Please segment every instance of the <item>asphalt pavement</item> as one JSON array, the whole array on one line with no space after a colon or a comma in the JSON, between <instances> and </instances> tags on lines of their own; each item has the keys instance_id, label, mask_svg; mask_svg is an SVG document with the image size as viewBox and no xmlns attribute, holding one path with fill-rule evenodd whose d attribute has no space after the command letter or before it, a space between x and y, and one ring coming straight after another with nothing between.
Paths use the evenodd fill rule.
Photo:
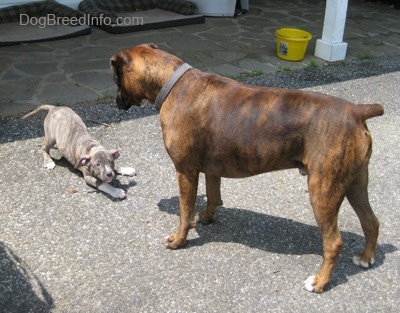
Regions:
<instances>
[{"instance_id":1,"label":"asphalt pavement","mask_svg":"<svg viewBox=\"0 0 400 313\"><path fill-rule=\"evenodd\" d=\"M191 230L186 247L177 251L166 250L162 242L163 238L176 230L178 225L178 189L173 165L163 147L158 112L151 106L132 108L126 112L118 110L113 102L77 105L73 108L85 120L91 133L107 147L121 147L123 151L119 161L120 165L135 166L138 174L135 178L119 177L115 183L128 191L127 199L120 201L114 200L86 185L80 174L63 160L57 161L55 170L47 171L42 168L41 146L44 113L23 121L19 116L0 118L0 312L273 312L397 312L400 305L400 223L399 204L400 168L398 139L400 120L400 56L345 63L284 73L275 73L246 79L246 83L303 88L338 96L357 103L382 103L385 108L385 115L367 121L374 140L373 153L370 165L370 200L381 226L375 265L367 271L352 264L350 258L362 249L364 240L358 219L347 202L342 205L339 221L344 247L326 292L320 295L310 293L302 289L302 281L317 272L322 260L321 238L308 199L306 179L295 170L274 172L245 179L226 179L222 181L222 197L225 205L219 209L214 224ZM201 176L197 204L199 211L205 204L204 177ZM57 149L51 152L57 158Z\"/></svg>"}]
</instances>

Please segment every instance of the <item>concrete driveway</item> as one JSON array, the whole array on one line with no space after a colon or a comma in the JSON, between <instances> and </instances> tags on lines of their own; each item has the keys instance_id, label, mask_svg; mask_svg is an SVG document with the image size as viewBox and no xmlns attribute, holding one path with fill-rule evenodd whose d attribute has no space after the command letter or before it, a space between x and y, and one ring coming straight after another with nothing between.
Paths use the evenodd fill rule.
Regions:
<instances>
[{"instance_id":1,"label":"concrete driveway","mask_svg":"<svg viewBox=\"0 0 400 313\"><path fill-rule=\"evenodd\" d=\"M358 103L380 102L385 106L385 116L367 121L374 138L374 150L370 167L370 200L381 225L376 264L372 269L364 270L353 265L349 259L363 248L364 241L357 217L346 201L342 206L339 224L345 244L327 291L321 295L311 294L302 289L302 281L317 271L321 261L321 237L315 222L306 191L306 179L295 170L276 172L241 180L223 180L222 189L224 205L218 212L215 223L209 226L199 226L191 231L185 249L174 251L164 249L162 238L178 228L178 191L173 165L163 147L158 114L152 106L133 108L127 112L118 111L113 103L89 104L75 107L76 111L85 119L92 133L107 147L122 147L123 152L119 161L121 165L134 165L139 173L135 179L121 177L116 183L129 191L125 201L115 201L85 185L79 173L61 159L53 171L42 169L41 143L43 114L24 121L16 117L0 119L0 312L294 312L397 312L400 305L400 252L399 176L400 75L399 71L386 74L311 87L310 89L342 97ZM204 176L197 196L199 210L205 203Z\"/></svg>"}]
</instances>

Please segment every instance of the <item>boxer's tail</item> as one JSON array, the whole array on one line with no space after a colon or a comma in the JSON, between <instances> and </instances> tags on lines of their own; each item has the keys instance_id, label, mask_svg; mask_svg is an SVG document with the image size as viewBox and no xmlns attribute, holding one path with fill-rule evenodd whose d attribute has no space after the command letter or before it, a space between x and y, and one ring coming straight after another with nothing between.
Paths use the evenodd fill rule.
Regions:
<instances>
[{"instance_id":1,"label":"boxer's tail","mask_svg":"<svg viewBox=\"0 0 400 313\"><path fill-rule=\"evenodd\" d=\"M54 105L50 105L46 104L47 105L42 105L35 109L29 113L23 116L22 119L24 119L33 115L34 115L39 112L44 111L49 111L54 108L56 107Z\"/></svg>"},{"instance_id":2,"label":"boxer's tail","mask_svg":"<svg viewBox=\"0 0 400 313\"><path fill-rule=\"evenodd\" d=\"M382 105L380 104L365 104L361 105L358 105L354 106L356 116L362 120L363 121L373 117L380 116L384 114L384 109Z\"/></svg>"}]
</instances>

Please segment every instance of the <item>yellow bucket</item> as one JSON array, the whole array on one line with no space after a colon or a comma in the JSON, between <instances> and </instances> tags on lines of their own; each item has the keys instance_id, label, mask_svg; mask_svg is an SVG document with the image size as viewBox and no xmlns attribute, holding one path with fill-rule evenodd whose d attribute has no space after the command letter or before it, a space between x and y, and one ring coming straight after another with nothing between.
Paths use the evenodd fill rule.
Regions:
<instances>
[{"instance_id":1,"label":"yellow bucket","mask_svg":"<svg viewBox=\"0 0 400 313\"><path fill-rule=\"evenodd\" d=\"M311 40L312 36L311 34L303 30L291 28L282 28L275 31L277 42L277 56L282 59L290 61L300 61L304 59L306 50L309 40Z\"/></svg>"}]
</instances>

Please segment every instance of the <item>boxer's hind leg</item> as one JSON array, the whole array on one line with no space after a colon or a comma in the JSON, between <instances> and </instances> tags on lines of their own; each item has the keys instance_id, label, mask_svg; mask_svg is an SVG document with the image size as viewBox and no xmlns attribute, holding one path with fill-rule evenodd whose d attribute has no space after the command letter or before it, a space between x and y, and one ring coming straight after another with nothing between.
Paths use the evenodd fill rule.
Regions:
<instances>
[{"instance_id":1,"label":"boxer's hind leg","mask_svg":"<svg viewBox=\"0 0 400 313\"><path fill-rule=\"evenodd\" d=\"M167 248L172 249L177 249L181 247L185 244L188 233L190 229L196 227L195 214L195 206L197 194L197 190L199 177L199 171L196 169L186 169L182 171L177 169L177 176L180 194L180 209L179 207L180 214L180 221L178 231L165 238L164 242Z\"/></svg>"},{"instance_id":2,"label":"boxer's hind leg","mask_svg":"<svg viewBox=\"0 0 400 313\"><path fill-rule=\"evenodd\" d=\"M325 287L329 282L336 262L343 245L343 242L340 235L338 227L338 214L340 206L344 198L344 191L342 185L336 186L337 182L334 183L332 177L328 172L326 176L309 177L309 193L311 203L317 223L322 235L323 245L323 261L319 271L316 275L309 277L304 283L304 288L309 291L318 293L322 293Z\"/></svg>"},{"instance_id":3,"label":"boxer's hind leg","mask_svg":"<svg viewBox=\"0 0 400 313\"><path fill-rule=\"evenodd\" d=\"M220 190L221 186L221 177L211 175L206 173L205 176L206 184L207 206L204 210L199 213L199 222L205 225L213 222L215 213L217 207L222 205L221 194Z\"/></svg>"},{"instance_id":4,"label":"boxer's hind leg","mask_svg":"<svg viewBox=\"0 0 400 313\"><path fill-rule=\"evenodd\" d=\"M379 230L379 222L372 210L369 202L368 193L368 167L366 166L358 172L358 174L347 190L346 197L358 216L365 236L365 244L364 251L358 255L353 257L353 263L364 268L368 268L369 266L374 264L374 260L376 251L377 241Z\"/></svg>"}]
</instances>

